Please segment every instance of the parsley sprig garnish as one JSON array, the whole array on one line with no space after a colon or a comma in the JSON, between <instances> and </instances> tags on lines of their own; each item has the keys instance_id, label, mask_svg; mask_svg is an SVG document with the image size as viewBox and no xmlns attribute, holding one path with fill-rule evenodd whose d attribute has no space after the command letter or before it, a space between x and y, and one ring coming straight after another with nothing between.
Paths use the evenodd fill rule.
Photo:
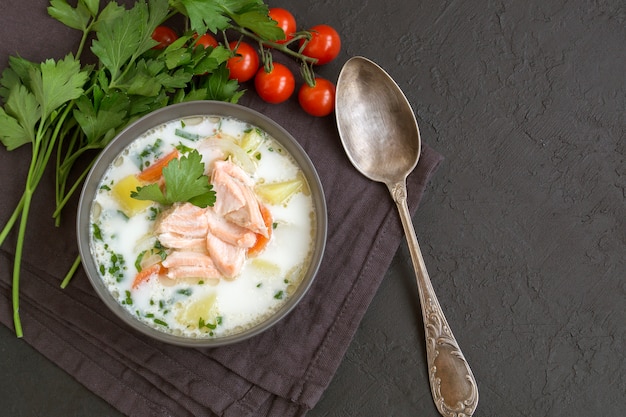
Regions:
<instances>
[{"instance_id":1,"label":"parsley sprig garnish","mask_svg":"<svg viewBox=\"0 0 626 417\"><path fill-rule=\"evenodd\" d=\"M204 173L204 164L197 150L193 150L188 155L171 161L163 168L162 173L165 185L164 190L156 183L141 187L137 187L136 191L131 192L131 197L140 200L150 200L165 205L169 205L179 202L189 202L197 206L202 207L212 206L215 201L215 192L209 182L209 178Z\"/></svg>"}]
</instances>

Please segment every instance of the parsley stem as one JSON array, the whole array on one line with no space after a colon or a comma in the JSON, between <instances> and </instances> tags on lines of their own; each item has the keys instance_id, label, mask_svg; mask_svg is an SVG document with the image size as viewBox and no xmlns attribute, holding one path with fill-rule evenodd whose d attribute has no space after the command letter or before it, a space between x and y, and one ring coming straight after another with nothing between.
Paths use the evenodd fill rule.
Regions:
<instances>
[{"instance_id":1,"label":"parsley stem","mask_svg":"<svg viewBox=\"0 0 626 417\"><path fill-rule=\"evenodd\" d=\"M0 247L12 229L20 215L22 211L23 206L25 197L25 191L21 197L14 210L8 221L7 221L0 234Z\"/></svg>"},{"instance_id":2,"label":"parsley stem","mask_svg":"<svg viewBox=\"0 0 626 417\"><path fill-rule=\"evenodd\" d=\"M62 125L65 119L70 112L71 106L67 106L60 114L56 127L51 134L49 131L50 124L59 114L52 115L50 121L41 121L32 144L32 152L30 165L26 180L25 190L18 207L21 205L20 213L21 215L19 225L13 266L12 289L13 320L16 336L19 338L23 337L23 334L19 312L20 275L23 253L28 218L30 211L33 194L42 178L55 146L54 146Z\"/></svg>"},{"instance_id":3,"label":"parsley stem","mask_svg":"<svg viewBox=\"0 0 626 417\"><path fill-rule=\"evenodd\" d=\"M74 261L74 262L64 278L60 286L63 289L65 289L74 275L80 265L81 261L81 258L79 254Z\"/></svg>"},{"instance_id":4,"label":"parsley stem","mask_svg":"<svg viewBox=\"0 0 626 417\"><path fill-rule=\"evenodd\" d=\"M62 210L70 199L75 191L81 186L83 181L88 174L91 168L95 162L95 160L91 160L87 168L83 171L68 191L64 193L62 198L59 194L57 201L57 205L52 217L56 219L57 226L60 221L60 215Z\"/></svg>"},{"instance_id":5,"label":"parsley stem","mask_svg":"<svg viewBox=\"0 0 626 417\"><path fill-rule=\"evenodd\" d=\"M91 22L82 32L83 32L76 54L76 59L80 59L81 56L85 45L89 35L92 31L93 25L95 20L93 18Z\"/></svg>"}]
</instances>

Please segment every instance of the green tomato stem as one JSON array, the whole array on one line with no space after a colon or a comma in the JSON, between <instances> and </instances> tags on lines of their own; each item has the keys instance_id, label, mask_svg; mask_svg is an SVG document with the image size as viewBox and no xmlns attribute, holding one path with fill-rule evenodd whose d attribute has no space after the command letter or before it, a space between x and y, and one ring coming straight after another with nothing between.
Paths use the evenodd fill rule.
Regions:
<instances>
[{"instance_id":1,"label":"green tomato stem","mask_svg":"<svg viewBox=\"0 0 626 417\"><path fill-rule=\"evenodd\" d=\"M310 38L311 37L310 32L300 32L294 35L292 39L283 44L266 40L245 28L238 26L231 26L232 29L258 42L262 51L264 46L269 47L282 52L301 61L302 65L301 70L302 77L309 86L315 86L315 80L314 72L312 67L317 63L318 59L309 57L302 53L304 47ZM289 45L304 38L304 43L297 52L289 48ZM271 68L272 63L267 61L265 54L262 54L263 63L266 69Z\"/></svg>"}]
</instances>

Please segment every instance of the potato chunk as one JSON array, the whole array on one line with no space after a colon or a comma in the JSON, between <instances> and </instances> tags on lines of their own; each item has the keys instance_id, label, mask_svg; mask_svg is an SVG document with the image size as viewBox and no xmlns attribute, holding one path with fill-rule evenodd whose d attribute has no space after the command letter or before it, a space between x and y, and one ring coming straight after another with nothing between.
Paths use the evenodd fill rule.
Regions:
<instances>
[{"instance_id":1,"label":"potato chunk","mask_svg":"<svg viewBox=\"0 0 626 417\"><path fill-rule=\"evenodd\" d=\"M136 188L143 185L136 177L135 175L129 175L112 186L112 194L119 204L121 209L127 217L131 217L144 210L152 204L150 201L142 200L138 200L131 197L131 192L136 190Z\"/></svg>"}]
</instances>

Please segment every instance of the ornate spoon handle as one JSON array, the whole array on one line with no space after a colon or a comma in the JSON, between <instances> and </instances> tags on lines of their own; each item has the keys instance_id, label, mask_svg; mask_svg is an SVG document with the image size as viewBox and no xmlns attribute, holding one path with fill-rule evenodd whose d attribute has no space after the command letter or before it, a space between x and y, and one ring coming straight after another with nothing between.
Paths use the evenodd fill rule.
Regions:
<instances>
[{"instance_id":1,"label":"ornate spoon handle","mask_svg":"<svg viewBox=\"0 0 626 417\"><path fill-rule=\"evenodd\" d=\"M478 390L474 376L449 326L441 308L431 283L419 246L406 201L406 181L387 185L398 208L415 271L425 329L428 371L431 390L434 402L441 415L447 417L468 417L473 415L478 403Z\"/></svg>"}]
</instances>

